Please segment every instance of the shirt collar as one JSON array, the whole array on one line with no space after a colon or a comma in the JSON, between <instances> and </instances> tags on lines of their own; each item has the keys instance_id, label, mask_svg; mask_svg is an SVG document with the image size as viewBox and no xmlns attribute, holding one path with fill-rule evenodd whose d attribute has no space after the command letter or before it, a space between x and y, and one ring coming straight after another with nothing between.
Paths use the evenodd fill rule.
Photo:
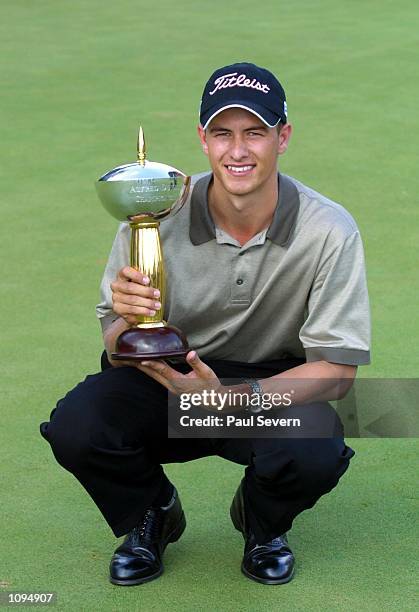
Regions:
<instances>
[{"instance_id":1,"label":"shirt collar","mask_svg":"<svg viewBox=\"0 0 419 612\"><path fill-rule=\"evenodd\" d=\"M226 232L216 226L215 228L216 240L218 244L227 244L235 246L241 249L242 252L254 246L263 245L265 241L267 233L267 228L258 233L254 236L247 242L243 245L240 244L240 242Z\"/></svg>"},{"instance_id":2,"label":"shirt collar","mask_svg":"<svg viewBox=\"0 0 419 612\"><path fill-rule=\"evenodd\" d=\"M281 246L286 246L292 237L299 209L299 195L296 186L288 176L278 173L279 198L271 224L267 231L266 237L275 243ZM212 172L197 181L192 192L191 199L190 234L190 241L196 246L207 242L216 238L216 230L208 208L208 190L212 177Z\"/></svg>"}]
</instances>

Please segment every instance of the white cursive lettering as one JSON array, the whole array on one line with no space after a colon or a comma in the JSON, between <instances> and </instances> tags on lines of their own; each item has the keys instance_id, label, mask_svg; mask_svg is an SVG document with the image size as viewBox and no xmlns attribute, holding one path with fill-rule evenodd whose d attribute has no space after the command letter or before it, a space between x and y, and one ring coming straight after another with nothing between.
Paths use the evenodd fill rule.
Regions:
<instances>
[{"instance_id":1,"label":"white cursive lettering","mask_svg":"<svg viewBox=\"0 0 419 612\"><path fill-rule=\"evenodd\" d=\"M270 90L269 85L261 83L255 79L251 80L244 74L237 76L237 72L219 76L214 82L215 88L208 95L214 95L218 90L227 88L238 87L242 87L251 88L260 91L267 94Z\"/></svg>"}]
</instances>

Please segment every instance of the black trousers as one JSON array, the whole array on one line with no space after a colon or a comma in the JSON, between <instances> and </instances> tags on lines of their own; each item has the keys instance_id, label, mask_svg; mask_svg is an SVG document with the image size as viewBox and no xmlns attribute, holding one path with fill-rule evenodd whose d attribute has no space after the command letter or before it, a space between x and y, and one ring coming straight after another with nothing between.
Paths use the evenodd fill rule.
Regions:
<instances>
[{"instance_id":1,"label":"black trousers","mask_svg":"<svg viewBox=\"0 0 419 612\"><path fill-rule=\"evenodd\" d=\"M249 522L258 543L262 544L290 529L295 517L304 510L312 507L321 496L335 487L339 479L347 469L354 451L346 445L342 436L328 438L212 439L184 439L167 437L167 392L161 385L133 367L107 368L98 374L90 375L58 402L50 417L50 421L40 424L41 434L49 442L57 462L74 475L92 498L117 537L130 531L168 483L162 464L188 461L202 457L216 455L245 466L244 485L244 499ZM220 378L256 377L260 379L301 364L302 360L282 360L275 362L252 364L222 361L206 361Z\"/></svg>"}]
</instances>

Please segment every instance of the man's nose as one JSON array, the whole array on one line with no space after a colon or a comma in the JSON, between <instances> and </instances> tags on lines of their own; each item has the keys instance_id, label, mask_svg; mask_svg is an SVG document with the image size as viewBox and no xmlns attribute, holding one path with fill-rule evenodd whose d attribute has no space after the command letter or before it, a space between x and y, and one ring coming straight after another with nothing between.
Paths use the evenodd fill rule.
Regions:
<instances>
[{"instance_id":1,"label":"man's nose","mask_svg":"<svg viewBox=\"0 0 419 612\"><path fill-rule=\"evenodd\" d=\"M235 138L232 143L230 154L232 158L237 161L241 160L248 156L248 149L246 144L244 140L240 138Z\"/></svg>"}]
</instances>

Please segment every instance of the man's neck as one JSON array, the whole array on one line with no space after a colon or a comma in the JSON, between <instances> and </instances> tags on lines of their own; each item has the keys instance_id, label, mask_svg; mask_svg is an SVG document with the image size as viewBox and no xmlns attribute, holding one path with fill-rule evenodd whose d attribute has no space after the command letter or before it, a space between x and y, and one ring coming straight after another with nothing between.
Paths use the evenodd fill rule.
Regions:
<instances>
[{"instance_id":1,"label":"man's neck","mask_svg":"<svg viewBox=\"0 0 419 612\"><path fill-rule=\"evenodd\" d=\"M225 231L242 245L270 225L277 205L279 195L277 174L271 180L258 191L248 195L239 196L228 193L220 186L215 177L208 190L208 204L211 215L216 226Z\"/></svg>"}]
</instances>

